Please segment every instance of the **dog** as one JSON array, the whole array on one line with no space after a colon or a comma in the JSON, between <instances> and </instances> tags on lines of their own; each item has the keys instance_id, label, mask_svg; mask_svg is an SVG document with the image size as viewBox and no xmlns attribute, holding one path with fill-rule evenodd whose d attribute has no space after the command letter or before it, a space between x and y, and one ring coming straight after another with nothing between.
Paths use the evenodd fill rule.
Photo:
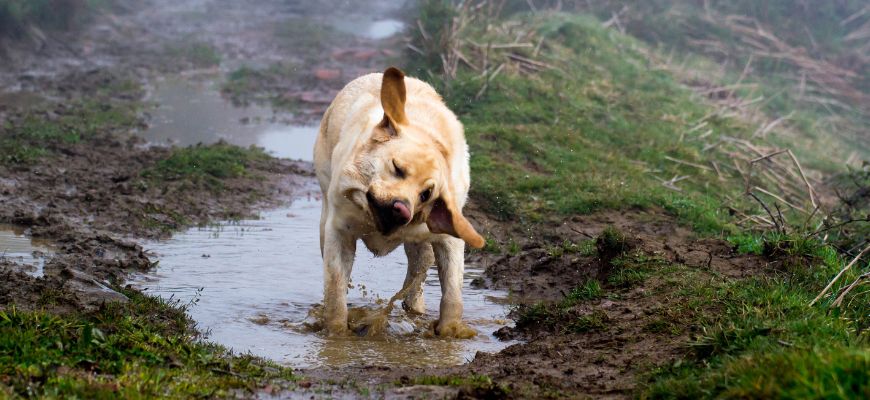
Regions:
<instances>
[{"instance_id":1,"label":"dog","mask_svg":"<svg viewBox=\"0 0 870 400\"><path fill-rule=\"evenodd\" d=\"M431 85L406 75L392 66L383 73L373 73L355 79L342 89L325 112L314 148L315 170L323 195L320 229L320 243L324 269L324 327L331 336L348 332L346 295L358 239L376 256L384 256L403 244L409 262L404 286L411 285L415 277L433 265L437 265L442 294L439 318L434 327L436 334L446 337L457 336L465 327L461 321L463 309L461 290L463 280L465 244L481 249L485 242L462 213L470 186L469 154L462 125ZM403 300L405 311L422 314L425 310L421 282L408 290Z\"/></svg>"}]
</instances>

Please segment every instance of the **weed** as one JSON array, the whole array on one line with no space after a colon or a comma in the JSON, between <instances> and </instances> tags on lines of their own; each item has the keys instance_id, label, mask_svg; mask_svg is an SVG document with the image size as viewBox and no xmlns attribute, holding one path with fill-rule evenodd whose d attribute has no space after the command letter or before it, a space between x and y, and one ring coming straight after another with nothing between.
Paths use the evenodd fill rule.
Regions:
<instances>
[{"instance_id":1,"label":"weed","mask_svg":"<svg viewBox=\"0 0 870 400\"><path fill-rule=\"evenodd\" d=\"M602 297L603 291L600 282L594 279L590 279L582 285L575 288L566 296L564 302L567 302L571 305L575 304L580 301L597 299Z\"/></svg>"}]
</instances>

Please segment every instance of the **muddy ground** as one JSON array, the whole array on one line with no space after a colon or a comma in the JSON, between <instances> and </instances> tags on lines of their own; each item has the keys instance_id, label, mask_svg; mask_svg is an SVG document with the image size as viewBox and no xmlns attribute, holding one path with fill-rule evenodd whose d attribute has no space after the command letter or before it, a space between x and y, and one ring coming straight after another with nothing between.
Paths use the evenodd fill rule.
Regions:
<instances>
[{"instance_id":1,"label":"muddy ground","mask_svg":"<svg viewBox=\"0 0 870 400\"><path fill-rule=\"evenodd\" d=\"M71 103L90 98L139 110L136 127L104 127L79 143L63 143L33 165L0 164L0 222L25 227L29 235L53 242L57 254L45 265L45 277L35 278L22 272L23 267L8 261L0 262L0 307L41 308L52 295L50 310L57 312L98 307L103 301L125 301L123 296L108 287L122 285L130 272L151 268L155 260L137 244L144 238L163 237L178 229L218 219L238 218L291 199L295 190L312 184L311 165L286 160L260 159L245 165L251 173L224 181L219 193L209 185L182 179L153 182L145 173L171 154L171 149L147 146L133 134L148 125L147 108L141 103L149 81L165 74L199 68L219 68L189 54L192 45L206 44L222 57L224 68L233 69L245 65L293 64L295 74L270 74L226 95L240 102L266 100L289 103L297 118L313 122L343 83L364 72L382 69L397 53L400 42L374 42L356 37L326 35L300 49L304 35L275 31L287 21L318 17L350 4L343 2L318 2L322 6L304 9L292 2L258 3L256 15L248 3L226 0L179 2L154 0L129 3L116 14L99 16L96 23L83 32L38 35L23 42L4 42L0 75L0 117L11 127L33 115L52 121L74 111ZM496 354L479 354L467 365L434 370L369 367L299 371L303 377L295 396L322 393L353 397L367 392L399 397L466 397L587 396L620 398L630 396L646 370L684 355L694 328L689 321L671 331L649 330L648 326L680 299L669 293L669 282L650 279L633 285L605 287L613 295L577 305L567 311L574 316L594 315L607 329L568 333L558 325L521 325L498 332L501 336L525 341ZM699 239L664 213L655 211L607 212L517 230L510 221L496 221L470 204L469 211L475 225L504 244L517 237L516 251L500 254L470 253L469 260L487 265L486 278L477 284L511 291L514 303L527 305L557 301L590 277L603 280L613 269L607 247L598 252L552 250L566 240L575 243L591 242L611 225L626 234L625 250L698 269L711 276L742 277L768 267L762 259L738 255L725 241ZM493 381L491 385L430 386L424 377L486 375ZM191 7L200 3L208 4L207 17Z\"/></svg>"}]
</instances>

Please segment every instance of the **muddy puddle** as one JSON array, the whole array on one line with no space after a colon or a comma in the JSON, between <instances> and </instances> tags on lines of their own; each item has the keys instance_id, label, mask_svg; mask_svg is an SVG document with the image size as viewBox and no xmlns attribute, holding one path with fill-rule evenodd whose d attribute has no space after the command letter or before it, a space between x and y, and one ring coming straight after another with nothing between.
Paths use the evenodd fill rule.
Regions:
<instances>
[{"instance_id":1,"label":"muddy puddle","mask_svg":"<svg viewBox=\"0 0 870 400\"><path fill-rule=\"evenodd\" d=\"M333 26L339 31L368 39L377 40L386 39L403 31L405 27L403 22L393 19L386 19L374 20L365 16L348 16L347 18L337 19L330 21Z\"/></svg>"},{"instance_id":2,"label":"muddy puddle","mask_svg":"<svg viewBox=\"0 0 870 400\"><path fill-rule=\"evenodd\" d=\"M190 304L189 313L211 340L241 352L249 352L300 368L355 365L434 366L457 365L472 359L477 351L496 352L510 344L496 339L492 333L506 324L507 309L501 304L507 293L470 288L469 282L483 273L482 267L467 265L464 291L465 321L479 333L471 340L444 340L432 337L430 325L437 318L440 290L436 270L430 270L424 285L427 314L416 318L408 317L399 304L389 317L385 334L375 337L327 338L310 328L322 296L323 280L318 231L321 208L318 189L314 189L287 207L263 212L259 219L220 223L179 233L169 240L146 243L145 247L159 262L158 267L148 274L136 276L130 281L148 293ZM237 108L223 98L210 80L177 77L156 82L148 99L157 106L150 111L149 129L140 134L151 143L185 145L223 141L242 146L258 145L274 156L310 161L318 127L288 125L269 109L256 106ZM404 253L400 248L388 256L375 259L360 243L348 300L351 307L379 307L402 287L407 265Z\"/></svg>"},{"instance_id":3,"label":"muddy puddle","mask_svg":"<svg viewBox=\"0 0 870 400\"><path fill-rule=\"evenodd\" d=\"M381 337L332 339L311 331L307 324L313 321L310 314L322 300L322 269L317 232L321 207L319 199L313 194L296 201L287 208L263 212L260 219L224 223L179 234L169 240L146 244L146 248L157 255L160 264L152 274L135 277L135 284L153 294L191 304L189 313L208 334L209 339L242 352L249 352L297 367L364 365L425 366L457 365L471 359L477 351L496 352L511 343L499 342L491 333L506 324L506 308L500 303L507 293L470 288L469 281L482 274L482 267L467 265L464 288L465 320L479 333L475 338L464 340L443 340L429 336L429 324L437 317L440 288L435 269L430 270L423 288L428 313L419 318L410 318L397 306L388 320L387 333ZM405 253L400 249L385 257L376 259L360 244L353 272L353 286L347 295L351 307L373 307L381 300L386 300L402 287L406 265Z\"/></svg>"},{"instance_id":4,"label":"muddy puddle","mask_svg":"<svg viewBox=\"0 0 870 400\"><path fill-rule=\"evenodd\" d=\"M43 275L43 269L46 261L53 253L49 243L31 238L26 235L24 230L16 226L0 224L0 259L8 260L22 266L21 270L31 275L39 277Z\"/></svg>"},{"instance_id":5,"label":"muddy puddle","mask_svg":"<svg viewBox=\"0 0 870 400\"><path fill-rule=\"evenodd\" d=\"M264 148L275 157L295 159L310 159L318 129L317 125L303 126L289 124L289 116L272 113L270 108L253 105L246 107L237 107L222 96L215 81L207 76L191 77L169 77L155 83L149 92L147 101L155 106L149 110L149 128L139 134L151 144L184 146L215 143L221 140L236 145L246 147L253 145Z\"/></svg>"}]
</instances>

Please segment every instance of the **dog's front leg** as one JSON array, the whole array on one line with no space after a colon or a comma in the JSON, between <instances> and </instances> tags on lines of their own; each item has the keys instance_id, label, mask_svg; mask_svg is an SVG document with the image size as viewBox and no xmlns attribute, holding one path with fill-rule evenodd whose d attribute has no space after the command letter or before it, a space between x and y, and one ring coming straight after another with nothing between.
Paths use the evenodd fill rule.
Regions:
<instances>
[{"instance_id":1,"label":"dog's front leg","mask_svg":"<svg viewBox=\"0 0 870 400\"><path fill-rule=\"evenodd\" d=\"M474 336L475 332L462 323L463 304L461 294L464 269L464 248L465 244L461 239L447 237L432 243L442 292L442 297L440 303L440 312L439 319L435 327L436 334L447 337L469 337Z\"/></svg>"},{"instance_id":2,"label":"dog's front leg","mask_svg":"<svg viewBox=\"0 0 870 400\"><path fill-rule=\"evenodd\" d=\"M324 291L324 321L325 327L330 335L338 335L346 333L348 329L347 320L347 303L346 299L349 280L353 264L356 248L356 240L352 236L333 227L327 221L324 237L324 254L323 252L325 286Z\"/></svg>"},{"instance_id":3,"label":"dog's front leg","mask_svg":"<svg viewBox=\"0 0 870 400\"><path fill-rule=\"evenodd\" d=\"M433 249L431 243L417 243L405 242L404 247L408 262L408 267L404 284L404 287L412 285L415 278L420 274L425 274L434 263ZM403 300L402 306L407 311L418 314L425 314L425 304L422 291L423 279L420 284L410 288Z\"/></svg>"}]
</instances>

